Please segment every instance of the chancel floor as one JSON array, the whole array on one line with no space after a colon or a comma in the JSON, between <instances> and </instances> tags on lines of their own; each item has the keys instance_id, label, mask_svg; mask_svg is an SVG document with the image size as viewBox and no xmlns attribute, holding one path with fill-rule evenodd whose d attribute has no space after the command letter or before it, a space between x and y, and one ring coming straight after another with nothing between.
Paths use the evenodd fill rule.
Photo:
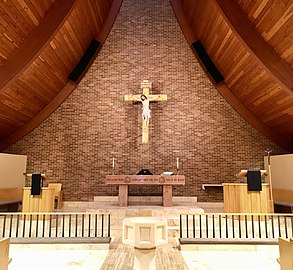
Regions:
<instances>
[{"instance_id":1,"label":"chancel floor","mask_svg":"<svg viewBox=\"0 0 293 270\"><path fill-rule=\"evenodd\" d=\"M223 211L223 204L219 203L197 203L196 200L184 199L175 200L173 207L164 208L157 202L148 197L149 202L143 201L143 198L135 198L139 201L132 201L128 207L117 207L116 199L108 201L102 201L96 197L94 202L66 202L61 210L65 212L74 211L83 211L90 212L99 209L108 209L111 213L111 233L112 241L108 248L104 248L99 245L63 245L59 244L55 245L47 245L37 244L33 245L15 244L10 244L10 257L13 259L9 266L9 270L21 270L25 269L36 270L62 269L67 270L82 269L122 270L141 269L138 265L136 250L132 247L121 243L122 225L122 221L124 217L143 216L168 217L169 235L169 243L152 250L153 254L149 254L153 259L150 270L156 269L181 270L189 269L210 270L231 270L253 269L279 270L280 268L276 260L279 256L278 246L267 246L263 247L249 246L241 248L236 248L229 246L222 246L220 250L219 247L207 245L195 251L180 251L178 247L178 219L178 211L207 212L211 212L215 213Z\"/></svg>"}]
</instances>

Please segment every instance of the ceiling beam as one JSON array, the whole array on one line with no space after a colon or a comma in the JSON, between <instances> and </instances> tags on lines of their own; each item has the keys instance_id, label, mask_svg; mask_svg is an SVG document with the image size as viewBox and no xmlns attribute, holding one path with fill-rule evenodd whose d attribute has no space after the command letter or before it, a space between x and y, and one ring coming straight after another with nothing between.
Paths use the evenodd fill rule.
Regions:
<instances>
[{"instance_id":1,"label":"ceiling beam","mask_svg":"<svg viewBox=\"0 0 293 270\"><path fill-rule=\"evenodd\" d=\"M185 14L181 4L181 1L177 0L170 0L170 2L176 17L180 27L187 42L190 45L197 40L197 39L195 35L186 18L186 14Z\"/></svg>"},{"instance_id":2,"label":"ceiling beam","mask_svg":"<svg viewBox=\"0 0 293 270\"><path fill-rule=\"evenodd\" d=\"M274 50L264 39L247 17L247 16L243 11L237 1L225 0L213 0L215 4L227 23L250 53L265 70L271 75L274 80L278 83L291 95L293 94L293 70Z\"/></svg>"},{"instance_id":3,"label":"ceiling beam","mask_svg":"<svg viewBox=\"0 0 293 270\"><path fill-rule=\"evenodd\" d=\"M106 19L101 29L96 38L97 38L97 40L103 44L107 38L110 32L118 14L123 1L124 0L113 0L113 2L110 9Z\"/></svg>"},{"instance_id":4,"label":"ceiling beam","mask_svg":"<svg viewBox=\"0 0 293 270\"><path fill-rule=\"evenodd\" d=\"M35 128L40 124L51 114L55 111L72 92L76 87L76 84L70 81L69 81L53 100L46 106L37 114L30 120L23 125L14 132L6 137L0 141L0 151L2 151L23 137Z\"/></svg>"},{"instance_id":5,"label":"ceiling beam","mask_svg":"<svg viewBox=\"0 0 293 270\"><path fill-rule=\"evenodd\" d=\"M40 54L44 47L52 40L55 35L60 29L65 21L70 15L76 4L78 0L56 0L48 12L45 16L40 22L40 23L32 32L20 47L11 55L3 66L0 71L0 94L16 80L30 64L34 62Z\"/></svg>"}]
</instances>

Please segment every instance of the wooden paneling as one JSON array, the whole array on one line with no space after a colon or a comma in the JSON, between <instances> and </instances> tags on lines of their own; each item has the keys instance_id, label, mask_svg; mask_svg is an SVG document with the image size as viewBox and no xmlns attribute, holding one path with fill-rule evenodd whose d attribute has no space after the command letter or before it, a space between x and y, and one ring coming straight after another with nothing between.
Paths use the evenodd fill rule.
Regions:
<instances>
[{"instance_id":1,"label":"wooden paneling","mask_svg":"<svg viewBox=\"0 0 293 270\"><path fill-rule=\"evenodd\" d=\"M269 184L262 184L262 191L248 191L247 184L233 184L223 183L224 199L224 212L227 213L273 213L273 207L270 203L269 196Z\"/></svg>"},{"instance_id":2,"label":"wooden paneling","mask_svg":"<svg viewBox=\"0 0 293 270\"><path fill-rule=\"evenodd\" d=\"M0 58L3 54L0 70L0 141L0 145L7 146L24 135L41 122L61 104L74 88L73 84L67 85L69 75L81 58L92 39L97 37L99 33L103 32L102 37L106 38L110 30L118 12L122 1L94 0L65 0L47 1L45 5L42 1L31 1L38 2L33 4L29 1L19 1L0 3L0 11L3 15L0 20L0 28L3 32L2 39L5 32L5 27L11 29L15 36L20 36L22 40L10 41L17 46L8 50L9 45L5 44L2 52L0 47ZM17 16L22 18L14 33L12 26L16 21ZM112 10L110 18L107 16ZM23 5L21 10L19 2Z\"/></svg>"},{"instance_id":3,"label":"wooden paneling","mask_svg":"<svg viewBox=\"0 0 293 270\"><path fill-rule=\"evenodd\" d=\"M240 112L246 120L263 133L287 150L291 152L293 147L293 127L292 123L293 117L293 76L292 63L293 55L292 22L293 16L292 1L269 1L265 0L229 2L225 0L211 0L207 1L201 0L174 0L182 10L180 16L185 19L185 23L181 25L183 31L192 32L202 43L215 64L224 77L224 86L216 86L219 91L232 105L236 111ZM177 11L173 6L176 16ZM278 35L279 42L276 41Z\"/></svg>"},{"instance_id":4,"label":"wooden paneling","mask_svg":"<svg viewBox=\"0 0 293 270\"><path fill-rule=\"evenodd\" d=\"M280 57L285 61L292 67L293 63L293 48L292 44L293 36L293 2L289 1L275 0L277 1L259 0L253 1L248 5L244 3L247 1L242 1L238 0L239 4L243 10L247 15L248 18L264 39L269 45L273 47Z\"/></svg>"}]
</instances>

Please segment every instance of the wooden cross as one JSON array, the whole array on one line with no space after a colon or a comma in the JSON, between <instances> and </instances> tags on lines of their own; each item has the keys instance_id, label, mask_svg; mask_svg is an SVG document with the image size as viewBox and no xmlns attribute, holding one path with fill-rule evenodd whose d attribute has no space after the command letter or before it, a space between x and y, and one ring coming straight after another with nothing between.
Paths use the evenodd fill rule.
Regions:
<instances>
[{"instance_id":1,"label":"wooden cross","mask_svg":"<svg viewBox=\"0 0 293 270\"><path fill-rule=\"evenodd\" d=\"M129 94L131 95L125 95L125 101L137 101L141 102L143 106L142 110L142 143L147 145L148 141L148 131L150 115L151 111L149 108L149 102L154 101L166 101L167 99L167 95L151 95L149 94L150 90L152 87L152 83L147 80L143 80L141 84L141 89L143 90L143 94L139 95L135 95Z\"/></svg>"}]
</instances>

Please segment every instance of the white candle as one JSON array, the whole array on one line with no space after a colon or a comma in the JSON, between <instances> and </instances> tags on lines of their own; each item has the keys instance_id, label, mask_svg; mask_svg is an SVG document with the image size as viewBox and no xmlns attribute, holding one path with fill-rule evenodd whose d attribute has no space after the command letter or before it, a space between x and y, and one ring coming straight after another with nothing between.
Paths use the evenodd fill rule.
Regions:
<instances>
[{"instance_id":1,"label":"white candle","mask_svg":"<svg viewBox=\"0 0 293 270\"><path fill-rule=\"evenodd\" d=\"M115 164L115 158L113 157L112 166L114 170Z\"/></svg>"},{"instance_id":2,"label":"white candle","mask_svg":"<svg viewBox=\"0 0 293 270\"><path fill-rule=\"evenodd\" d=\"M179 169L179 157L177 157L177 169Z\"/></svg>"}]
</instances>

